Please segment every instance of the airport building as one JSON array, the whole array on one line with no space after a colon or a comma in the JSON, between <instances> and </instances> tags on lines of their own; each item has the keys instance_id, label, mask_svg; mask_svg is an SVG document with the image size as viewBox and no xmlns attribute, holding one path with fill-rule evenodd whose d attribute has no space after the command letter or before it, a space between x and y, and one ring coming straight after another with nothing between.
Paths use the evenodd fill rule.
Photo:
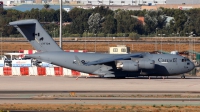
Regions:
<instances>
[{"instance_id":1,"label":"airport building","mask_svg":"<svg viewBox=\"0 0 200 112\"><path fill-rule=\"evenodd\" d=\"M160 4L199 4L200 2L200 0L63 0L64 5L65 4L76 5L148 5L148 6ZM39 4L45 3L54 4L58 4L59 2L59 0L1 0L5 3L4 4L10 5L8 4L30 4L34 3Z\"/></svg>"},{"instance_id":2,"label":"airport building","mask_svg":"<svg viewBox=\"0 0 200 112\"><path fill-rule=\"evenodd\" d=\"M150 5L161 4L165 4L166 2L166 0L79 0L79 2L80 2L86 5L86 4L89 5Z\"/></svg>"},{"instance_id":3,"label":"airport building","mask_svg":"<svg viewBox=\"0 0 200 112\"><path fill-rule=\"evenodd\" d=\"M76 5L151 5L162 4L166 4L166 0L63 0L64 5L65 4ZM5 3L3 4L8 4L12 3L19 4L24 3L26 4L39 3L37 4L42 3L47 3L58 4L59 2L59 0L1 0Z\"/></svg>"},{"instance_id":4,"label":"airport building","mask_svg":"<svg viewBox=\"0 0 200 112\"><path fill-rule=\"evenodd\" d=\"M166 4L200 4L200 0L166 0Z\"/></svg>"},{"instance_id":5,"label":"airport building","mask_svg":"<svg viewBox=\"0 0 200 112\"><path fill-rule=\"evenodd\" d=\"M65 4L76 5L149 5L166 4L199 4L200 2L200 0L63 0L64 5ZM39 4L43 3L58 4L59 2L59 0L2 0L6 5L13 4L13 3L16 4L30 4L34 3Z\"/></svg>"}]
</instances>

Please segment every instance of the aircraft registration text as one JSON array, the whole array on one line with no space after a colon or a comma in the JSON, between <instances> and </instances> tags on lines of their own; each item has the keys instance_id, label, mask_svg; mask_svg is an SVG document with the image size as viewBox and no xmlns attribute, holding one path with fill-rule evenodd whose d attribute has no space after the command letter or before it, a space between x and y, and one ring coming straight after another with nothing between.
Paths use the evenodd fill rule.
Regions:
<instances>
[{"instance_id":1,"label":"aircraft registration text","mask_svg":"<svg viewBox=\"0 0 200 112\"><path fill-rule=\"evenodd\" d=\"M157 60L160 62L177 62L177 58L170 59L166 59L160 58Z\"/></svg>"}]
</instances>

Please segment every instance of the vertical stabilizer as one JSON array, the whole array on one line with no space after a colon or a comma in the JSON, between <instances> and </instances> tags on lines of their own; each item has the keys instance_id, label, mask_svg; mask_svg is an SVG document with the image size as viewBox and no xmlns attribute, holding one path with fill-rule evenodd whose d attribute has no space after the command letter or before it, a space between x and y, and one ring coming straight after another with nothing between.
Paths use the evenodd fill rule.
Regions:
<instances>
[{"instance_id":1,"label":"vertical stabilizer","mask_svg":"<svg viewBox=\"0 0 200 112\"><path fill-rule=\"evenodd\" d=\"M37 20L33 19L29 19L27 20L23 20L11 22L8 24L11 25L17 28L18 31L26 38L27 38L27 39L36 50L41 51L61 51L61 49L57 44L43 28L39 22Z\"/></svg>"}]
</instances>

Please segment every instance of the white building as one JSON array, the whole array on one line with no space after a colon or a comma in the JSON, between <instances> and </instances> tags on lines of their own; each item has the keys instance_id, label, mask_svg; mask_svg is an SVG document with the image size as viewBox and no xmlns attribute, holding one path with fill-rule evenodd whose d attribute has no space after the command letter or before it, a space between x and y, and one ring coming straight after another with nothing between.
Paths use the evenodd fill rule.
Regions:
<instances>
[{"instance_id":1,"label":"white building","mask_svg":"<svg viewBox=\"0 0 200 112\"><path fill-rule=\"evenodd\" d=\"M166 0L77 0L78 3L81 3L87 5L141 5L139 4L143 5L141 4L145 5L149 5L162 4L166 4Z\"/></svg>"},{"instance_id":2,"label":"white building","mask_svg":"<svg viewBox=\"0 0 200 112\"><path fill-rule=\"evenodd\" d=\"M117 47L109 47L109 54L126 54L130 53L130 47L128 47L125 45L117 45Z\"/></svg>"},{"instance_id":3,"label":"white building","mask_svg":"<svg viewBox=\"0 0 200 112\"><path fill-rule=\"evenodd\" d=\"M167 0L166 3L169 4L200 4L200 0Z\"/></svg>"},{"instance_id":4,"label":"white building","mask_svg":"<svg viewBox=\"0 0 200 112\"><path fill-rule=\"evenodd\" d=\"M166 4L166 0L63 0L63 3L72 4L77 3L75 4L90 5L141 5L139 4L148 5L162 4ZM17 4L23 3L27 4L25 3L29 4L27 3L35 3L35 0L0 0L4 2L4 4L8 2L6 1L12 1ZM50 3L51 3L52 0L50 1L46 0L42 0L42 1L46 1Z\"/></svg>"}]
</instances>

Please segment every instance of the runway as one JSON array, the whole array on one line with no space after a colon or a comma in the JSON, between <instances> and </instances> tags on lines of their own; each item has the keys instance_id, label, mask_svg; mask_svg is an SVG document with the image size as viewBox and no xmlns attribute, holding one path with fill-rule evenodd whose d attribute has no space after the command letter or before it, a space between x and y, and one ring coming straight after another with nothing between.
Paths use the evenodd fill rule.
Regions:
<instances>
[{"instance_id":1,"label":"runway","mask_svg":"<svg viewBox=\"0 0 200 112\"><path fill-rule=\"evenodd\" d=\"M146 99L140 98L136 99L130 98L83 98L77 97L79 98L67 98L45 99L41 99L23 98L0 98L0 104L9 103L15 103L32 104L106 104L123 105L155 105L153 104L160 105L162 104L167 105L184 105L199 106L200 104L200 99L192 98L194 99L184 98L186 99L182 98L176 99L175 98L171 99L166 98L164 99L158 99L152 98Z\"/></svg>"},{"instance_id":2,"label":"runway","mask_svg":"<svg viewBox=\"0 0 200 112\"><path fill-rule=\"evenodd\" d=\"M103 104L132 104L145 105L160 104L185 105L200 105L200 88L199 77L188 77L185 79L180 79L180 77L169 77L169 79L157 79L139 78L117 79L95 78L78 78L76 81L76 78L64 77L51 77L29 76L22 77L18 76L9 76L11 77L2 76L0 79L0 104L7 103L31 103L38 104L36 103L49 104Z\"/></svg>"},{"instance_id":3,"label":"runway","mask_svg":"<svg viewBox=\"0 0 200 112\"><path fill-rule=\"evenodd\" d=\"M76 79L75 77L61 77L41 76L1 76L0 79L0 91L200 91L200 77L186 77L186 79L180 79L180 76L170 77L168 79L164 79L160 78L156 79L154 78L149 80L148 78L134 78L120 79L98 78L80 78Z\"/></svg>"}]
</instances>

